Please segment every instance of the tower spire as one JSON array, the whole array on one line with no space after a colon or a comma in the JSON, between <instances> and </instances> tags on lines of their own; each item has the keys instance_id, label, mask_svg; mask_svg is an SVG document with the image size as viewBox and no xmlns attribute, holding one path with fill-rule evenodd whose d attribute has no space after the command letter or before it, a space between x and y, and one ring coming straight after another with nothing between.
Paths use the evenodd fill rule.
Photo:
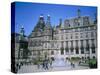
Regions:
<instances>
[{"instance_id":1,"label":"tower spire","mask_svg":"<svg viewBox=\"0 0 100 75\"><path fill-rule=\"evenodd\" d=\"M62 19L60 17L59 21L59 25L61 28L62 24Z\"/></svg>"},{"instance_id":2,"label":"tower spire","mask_svg":"<svg viewBox=\"0 0 100 75\"><path fill-rule=\"evenodd\" d=\"M50 17L50 15L48 15L47 18L46 26L47 24L47 26L51 26Z\"/></svg>"},{"instance_id":3,"label":"tower spire","mask_svg":"<svg viewBox=\"0 0 100 75\"><path fill-rule=\"evenodd\" d=\"M47 17L47 20L50 21L50 15L48 13Z\"/></svg>"},{"instance_id":4,"label":"tower spire","mask_svg":"<svg viewBox=\"0 0 100 75\"><path fill-rule=\"evenodd\" d=\"M21 27L20 33L23 37L24 36L24 32L25 33L23 25Z\"/></svg>"},{"instance_id":5,"label":"tower spire","mask_svg":"<svg viewBox=\"0 0 100 75\"><path fill-rule=\"evenodd\" d=\"M45 25L44 17L43 14L40 14L39 19L34 29L34 31L40 31L44 29Z\"/></svg>"},{"instance_id":6,"label":"tower spire","mask_svg":"<svg viewBox=\"0 0 100 75\"><path fill-rule=\"evenodd\" d=\"M81 10L79 9L78 8L77 13L78 18L82 17L81 16Z\"/></svg>"}]
</instances>

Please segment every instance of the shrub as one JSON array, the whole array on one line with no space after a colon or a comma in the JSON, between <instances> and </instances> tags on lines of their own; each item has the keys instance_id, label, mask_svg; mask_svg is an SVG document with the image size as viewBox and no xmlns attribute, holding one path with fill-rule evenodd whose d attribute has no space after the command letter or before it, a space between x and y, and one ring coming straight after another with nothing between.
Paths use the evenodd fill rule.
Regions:
<instances>
[{"instance_id":1,"label":"shrub","mask_svg":"<svg viewBox=\"0 0 100 75\"><path fill-rule=\"evenodd\" d=\"M97 68L97 60L95 59L90 59L89 62L89 67L92 68Z\"/></svg>"},{"instance_id":2,"label":"shrub","mask_svg":"<svg viewBox=\"0 0 100 75\"><path fill-rule=\"evenodd\" d=\"M71 57L72 62L73 61L77 61L81 59L80 57Z\"/></svg>"}]
</instances>

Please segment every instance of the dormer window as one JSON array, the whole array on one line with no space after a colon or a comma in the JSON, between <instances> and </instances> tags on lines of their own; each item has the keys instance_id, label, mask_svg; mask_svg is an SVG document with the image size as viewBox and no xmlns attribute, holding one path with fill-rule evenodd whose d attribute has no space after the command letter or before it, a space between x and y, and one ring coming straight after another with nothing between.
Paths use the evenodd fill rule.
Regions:
<instances>
[{"instance_id":1,"label":"dormer window","mask_svg":"<svg viewBox=\"0 0 100 75\"><path fill-rule=\"evenodd\" d=\"M65 20L64 25L66 27L70 27L70 25L69 20Z\"/></svg>"},{"instance_id":2,"label":"dormer window","mask_svg":"<svg viewBox=\"0 0 100 75\"><path fill-rule=\"evenodd\" d=\"M77 18L75 19L74 20L74 24L75 26L79 26L80 25Z\"/></svg>"},{"instance_id":3,"label":"dormer window","mask_svg":"<svg viewBox=\"0 0 100 75\"><path fill-rule=\"evenodd\" d=\"M83 20L83 25L89 25L89 18L88 17L84 17Z\"/></svg>"}]
</instances>

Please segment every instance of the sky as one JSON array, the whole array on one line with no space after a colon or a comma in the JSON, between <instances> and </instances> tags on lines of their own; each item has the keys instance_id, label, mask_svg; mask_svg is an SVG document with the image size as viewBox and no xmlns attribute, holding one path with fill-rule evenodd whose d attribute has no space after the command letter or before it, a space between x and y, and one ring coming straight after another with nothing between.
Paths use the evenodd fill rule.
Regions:
<instances>
[{"instance_id":1,"label":"sky","mask_svg":"<svg viewBox=\"0 0 100 75\"><path fill-rule=\"evenodd\" d=\"M97 9L96 7L88 6L83 6L69 5L53 4L48 4L38 3L34 3L20 2L16 2L15 5L15 25L16 29L15 27L15 32L19 33L20 32L20 28L23 26L25 30L25 35L27 35L27 36L31 33L34 28L34 25L35 27L39 19L39 17L42 13L44 17L45 22L47 19L47 15L49 14L51 18L51 25L53 26L55 25L56 27L59 23L59 19L62 18L62 22L63 21L66 19L74 17L77 17L77 10L80 9L81 11L81 16L85 16L87 15L91 17L93 20L94 18L94 14L97 13Z\"/></svg>"}]
</instances>

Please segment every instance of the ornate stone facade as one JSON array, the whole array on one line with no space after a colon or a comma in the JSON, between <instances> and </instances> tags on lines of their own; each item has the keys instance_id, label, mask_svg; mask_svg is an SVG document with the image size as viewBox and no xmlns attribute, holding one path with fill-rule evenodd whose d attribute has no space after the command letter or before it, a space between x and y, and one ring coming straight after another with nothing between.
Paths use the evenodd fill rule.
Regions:
<instances>
[{"instance_id":1,"label":"ornate stone facade","mask_svg":"<svg viewBox=\"0 0 100 75\"><path fill-rule=\"evenodd\" d=\"M97 24L96 20L91 19L91 17L87 16L81 16L80 13L82 11L78 10L78 14L77 17L69 18L70 19L65 19L63 23L61 18L59 21L59 25L55 26L57 27L52 27L50 19L51 19L49 14L47 17L47 19L46 23L42 14L39 18L39 20L38 22L31 33L28 38L28 49L30 50L31 54L29 57L31 60L51 58L51 59L55 59L56 55L57 55L61 58L65 59L67 58L78 57L82 59L95 58L97 58Z\"/></svg>"}]
</instances>

